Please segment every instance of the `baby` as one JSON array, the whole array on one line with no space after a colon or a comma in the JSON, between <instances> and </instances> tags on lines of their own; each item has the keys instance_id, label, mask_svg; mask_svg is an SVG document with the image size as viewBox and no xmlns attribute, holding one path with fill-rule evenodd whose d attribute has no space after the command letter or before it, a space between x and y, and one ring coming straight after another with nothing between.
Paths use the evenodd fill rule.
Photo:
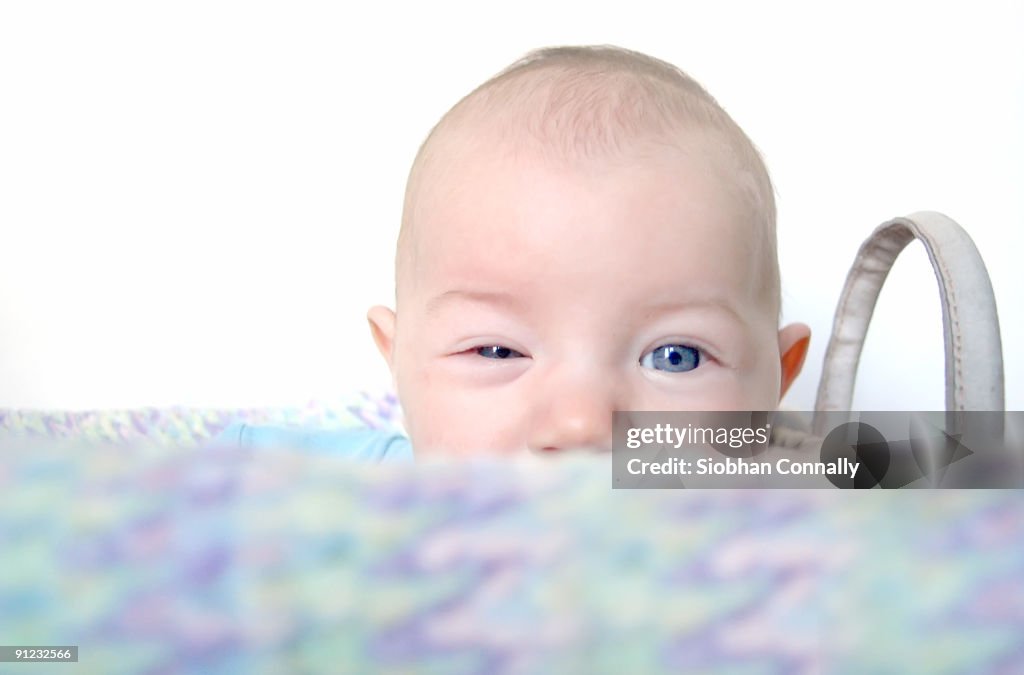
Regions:
<instances>
[{"instance_id":1,"label":"baby","mask_svg":"<svg viewBox=\"0 0 1024 675\"><path fill-rule=\"evenodd\" d=\"M364 461L443 455L611 449L613 410L773 410L802 367L810 333L803 323L779 328L780 296L773 189L759 153L738 126L697 83L667 62L615 47L567 47L533 52L472 92L443 117L420 148L409 177L396 259L396 308L374 307L367 314L374 340L391 369L409 437L370 430L336 432L233 425L218 440L248 446L284 446L324 451Z\"/></svg>"},{"instance_id":2,"label":"baby","mask_svg":"<svg viewBox=\"0 0 1024 675\"><path fill-rule=\"evenodd\" d=\"M803 323L779 327L780 295L773 189L759 153L739 127L696 82L666 62L615 47L567 47L534 51L468 95L442 118L418 152L409 177L396 259L396 308L374 307L367 314L374 340L389 365L415 455L542 452L570 449L610 449L614 410L774 410L803 365L810 331Z\"/></svg>"}]
</instances>

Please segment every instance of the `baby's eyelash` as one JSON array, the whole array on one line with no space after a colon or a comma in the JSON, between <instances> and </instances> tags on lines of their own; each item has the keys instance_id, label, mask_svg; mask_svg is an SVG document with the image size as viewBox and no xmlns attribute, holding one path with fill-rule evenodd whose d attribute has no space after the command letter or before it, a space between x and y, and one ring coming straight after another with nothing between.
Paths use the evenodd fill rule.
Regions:
<instances>
[{"instance_id":1,"label":"baby's eyelash","mask_svg":"<svg viewBox=\"0 0 1024 675\"><path fill-rule=\"evenodd\" d=\"M472 349L478 354L485 358L499 360L505 360L515 358L524 358L523 354L517 351L502 345L486 345Z\"/></svg>"}]
</instances>

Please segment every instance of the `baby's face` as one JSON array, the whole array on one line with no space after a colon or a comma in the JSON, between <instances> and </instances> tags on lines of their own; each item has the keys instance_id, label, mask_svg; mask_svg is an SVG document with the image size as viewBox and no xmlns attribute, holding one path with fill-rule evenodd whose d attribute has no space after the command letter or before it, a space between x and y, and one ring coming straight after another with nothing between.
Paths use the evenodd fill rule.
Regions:
<instances>
[{"instance_id":1,"label":"baby's face","mask_svg":"<svg viewBox=\"0 0 1024 675\"><path fill-rule=\"evenodd\" d=\"M776 408L780 394L780 346L776 311L760 281L760 269L737 201L705 163L663 150L657 157L630 162L582 162L575 166L529 157L489 161L478 158L464 159L419 205L413 237L415 253L399 295L398 314L377 307L370 314L378 342L389 361L416 454L514 453L576 448L610 449L613 410L767 410Z\"/></svg>"}]
</instances>

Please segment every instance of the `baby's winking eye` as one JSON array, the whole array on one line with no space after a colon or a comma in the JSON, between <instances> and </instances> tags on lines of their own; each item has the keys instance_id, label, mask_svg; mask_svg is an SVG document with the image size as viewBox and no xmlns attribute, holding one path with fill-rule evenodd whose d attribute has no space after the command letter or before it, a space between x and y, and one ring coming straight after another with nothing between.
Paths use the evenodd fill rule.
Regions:
<instances>
[{"instance_id":1,"label":"baby's winking eye","mask_svg":"<svg viewBox=\"0 0 1024 675\"><path fill-rule=\"evenodd\" d=\"M522 358L524 355L512 349L499 345L487 345L489 346L480 347L475 350L477 354L486 358L502 360L516 358Z\"/></svg>"},{"instance_id":2,"label":"baby's winking eye","mask_svg":"<svg viewBox=\"0 0 1024 675\"><path fill-rule=\"evenodd\" d=\"M640 362L642 366L668 372L686 372L696 369L701 361L701 353L699 349L688 345L678 344L666 344L660 346L644 355Z\"/></svg>"}]
</instances>

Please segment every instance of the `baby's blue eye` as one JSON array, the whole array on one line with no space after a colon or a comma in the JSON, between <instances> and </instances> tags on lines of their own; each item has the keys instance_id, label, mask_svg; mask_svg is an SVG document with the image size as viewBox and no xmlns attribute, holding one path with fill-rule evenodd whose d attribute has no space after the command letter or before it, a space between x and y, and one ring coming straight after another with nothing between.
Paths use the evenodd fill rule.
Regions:
<instances>
[{"instance_id":1,"label":"baby's blue eye","mask_svg":"<svg viewBox=\"0 0 1024 675\"><path fill-rule=\"evenodd\" d=\"M486 358L504 360L502 359L519 358L523 357L523 354L506 347L498 345L491 345L482 347L476 349L477 354Z\"/></svg>"},{"instance_id":2,"label":"baby's blue eye","mask_svg":"<svg viewBox=\"0 0 1024 675\"><path fill-rule=\"evenodd\" d=\"M680 344L668 344L660 346L642 357L641 362L642 366L669 372L686 372L696 369L700 363L700 352L697 348Z\"/></svg>"}]
</instances>

